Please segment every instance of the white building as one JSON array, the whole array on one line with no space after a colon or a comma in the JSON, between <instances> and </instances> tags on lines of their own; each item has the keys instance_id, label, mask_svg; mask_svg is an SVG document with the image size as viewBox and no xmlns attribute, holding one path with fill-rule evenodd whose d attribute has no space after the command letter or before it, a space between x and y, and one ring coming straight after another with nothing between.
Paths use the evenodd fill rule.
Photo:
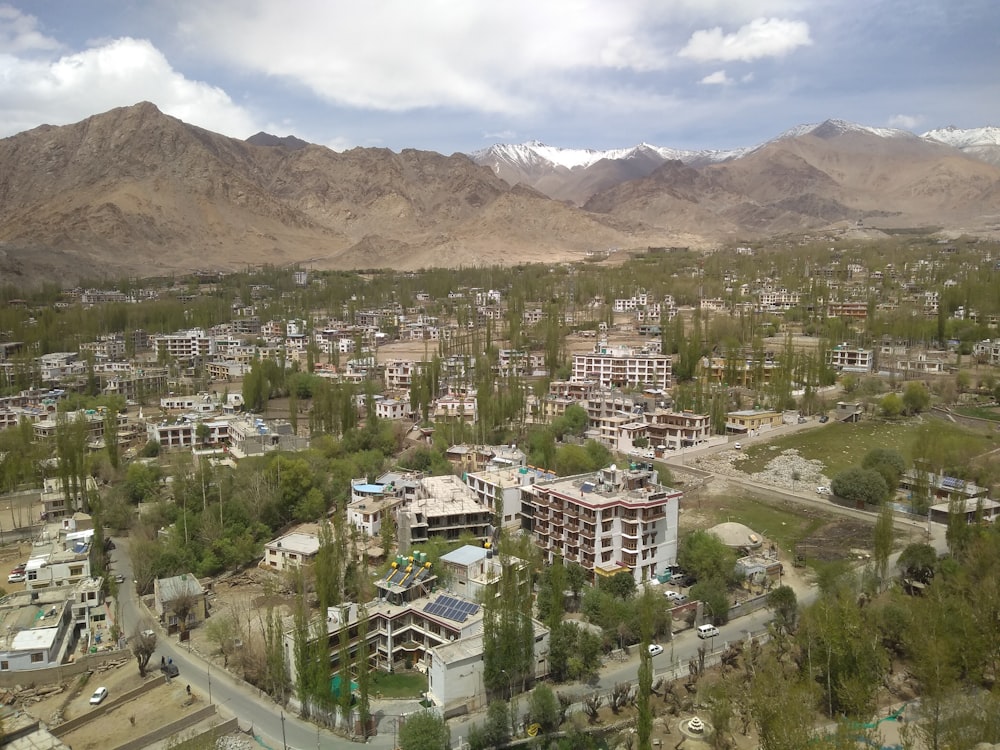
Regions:
<instances>
[{"instance_id":1,"label":"white building","mask_svg":"<svg viewBox=\"0 0 1000 750\"><path fill-rule=\"evenodd\" d=\"M264 547L264 557L260 565L276 571L284 571L312 564L321 544L316 533L300 531L293 531L266 543Z\"/></svg>"},{"instance_id":2,"label":"white building","mask_svg":"<svg viewBox=\"0 0 1000 750\"><path fill-rule=\"evenodd\" d=\"M612 347L601 341L595 347L595 351L588 354L575 354L573 358L572 381L594 381L604 388L653 387L665 389L670 386L671 372L671 359L666 355L638 354L630 347Z\"/></svg>"}]
</instances>

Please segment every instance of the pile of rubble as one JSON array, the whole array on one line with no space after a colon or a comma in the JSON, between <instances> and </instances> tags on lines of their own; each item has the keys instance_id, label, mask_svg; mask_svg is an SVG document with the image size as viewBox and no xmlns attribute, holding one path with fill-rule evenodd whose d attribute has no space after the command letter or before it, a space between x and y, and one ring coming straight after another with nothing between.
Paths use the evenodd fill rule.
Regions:
<instances>
[{"instance_id":1,"label":"pile of rubble","mask_svg":"<svg viewBox=\"0 0 1000 750\"><path fill-rule=\"evenodd\" d=\"M255 743L245 735L233 733L218 738L215 746L217 750L253 750Z\"/></svg>"},{"instance_id":2,"label":"pile of rubble","mask_svg":"<svg viewBox=\"0 0 1000 750\"><path fill-rule=\"evenodd\" d=\"M803 458L796 449L786 449L770 460L762 471L749 475L739 469L739 464L748 458L747 454L738 450L728 450L700 458L697 467L719 475L747 478L759 482L795 491L813 490L818 486L828 486L830 481L823 473L825 467L821 461Z\"/></svg>"}]
</instances>

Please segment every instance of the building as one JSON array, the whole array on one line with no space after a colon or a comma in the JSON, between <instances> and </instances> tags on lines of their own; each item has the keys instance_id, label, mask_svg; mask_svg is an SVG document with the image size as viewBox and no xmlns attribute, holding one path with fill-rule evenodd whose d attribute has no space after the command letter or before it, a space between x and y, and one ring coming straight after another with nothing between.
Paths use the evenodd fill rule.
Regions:
<instances>
[{"instance_id":1,"label":"building","mask_svg":"<svg viewBox=\"0 0 1000 750\"><path fill-rule=\"evenodd\" d=\"M191 329L170 334L164 334L153 336L151 341L155 358L159 361L167 359L188 363L199 357L210 357L216 354L215 340L202 329Z\"/></svg>"},{"instance_id":2,"label":"building","mask_svg":"<svg viewBox=\"0 0 1000 750\"><path fill-rule=\"evenodd\" d=\"M827 364L840 372L859 373L868 373L872 371L874 363L873 351L858 347L852 347L844 342L831 348L826 354Z\"/></svg>"},{"instance_id":3,"label":"building","mask_svg":"<svg viewBox=\"0 0 1000 750\"><path fill-rule=\"evenodd\" d=\"M73 645L72 608L65 591L50 590L46 591L25 591L12 593L0 600L0 672L13 671L26 671L51 667L64 663Z\"/></svg>"},{"instance_id":4,"label":"building","mask_svg":"<svg viewBox=\"0 0 1000 750\"><path fill-rule=\"evenodd\" d=\"M308 449L309 438L296 435L293 431L291 423L283 420L268 420L252 415L247 415L228 423L228 439L231 454L238 459L252 455L259 455L274 451L287 451L294 452Z\"/></svg>"},{"instance_id":5,"label":"building","mask_svg":"<svg viewBox=\"0 0 1000 750\"><path fill-rule=\"evenodd\" d=\"M316 533L309 531L293 531L264 544L264 557L259 566L281 572L312 564L319 549L320 541Z\"/></svg>"},{"instance_id":6,"label":"building","mask_svg":"<svg viewBox=\"0 0 1000 750\"><path fill-rule=\"evenodd\" d=\"M30 591L67 586L76 586L82 581L90 578L91 571L90 560L91 545L94 533L93 529L63 533L58 524L52 524L43 531L41 537L33 546L31 555L25 565L25 588Z\"/></svg>"},{"instance_id":7,"label":"building","mask_svg":"<svg viewBox=\"0 0 1000 750\"><path fill-rule=\"evenodd\" d=\"M57 519L87 507L90 494L98 490L94 477L87 475L84 487L70 488L68 492L64 489L62 478L58 477L46 477L43 481L41 500L43 507L43 519L48 520Z\"/></svg>"},{"instance_id":8,"label":"building","mask_svg":"<svg viewBox=\"0 0 1000 750\"><path fill-rule=\"evenodd\" d=\"M170 633L176 632L179 627L178 617L175 611L183 603L188 610L184 631L208 618L208 608L206 592L197 578L190 574L182 574L177 576L154 580L154 610L160 622L165 625Z\"/></svg>"},{"instance_id":9,"label":"building","mask_svg":"<svg viewBox=\"0 0 1000 750\"><path fill-rule=\"evenodd\" d=\"M983 497L965 498L958 501L955 510L963 515L965 523L974 524L982 522L989 523L994 523L1000 513L1000 503ZM930 508L930 521L948 525L953 510L951 502L934 504Z\"/></svg>"},{"instance_id":10,"label":"building","mask_svg":"<svg viewBox=\"0 0 1000 750\"><path fill-rule=\"evenodd\" d=\"M557 479L522 486L522 527L530 532L547 562L559 554L565 560L578 563L594 575L607 576L628 572L638 582L655 579L656 575L675 563L677 550L678 517L681 492L658 484L656 471L649 469L621 469L613 465L595 473Z\"/></svg>"},{"instance_id":11,"label":"building","mask_svg":"<svg viewBox=\"0 0 1000 750\"><path fill-rule=\"evenodd\" d=\"M478 472L466 473L464 477L467 484L475 494L481 506L495 508L496 499L501 500L503 513L502 526L513 529L521 527L522 509L521 487L535 482L554 479L555 475L544 470L526 466L498 466L494 465Z\"/></svg>"},{"instance_id":12,"label":"building","mask_svg":"<svg viewBox=\"0 0 1000 750\"><path fill-rule=\"evenodd\" d=\"M671 359L666 355L639 354L629 347L611 347L605 342L599 342L592 353L573 355L572 381L594 381L603 388L630 388L651 386L665 389L670 386L671 370Z\"/></svg>"},{"instance_id":13,"label":"building","mask_svg":"<svg viewBox=\"0 0 1000 750\"><path fill-rule=\"evenodd\" d=\"M405 553L433 538L456 540L467 533L484 541L490 537L493 514L493 506L481 504L474 492L457 477L448 475L421 478L417 496L397 511L397 540L400 550Z\"/></svg>"},{"instance_id":14,"label":"building","mask_svg":"<svg viewBox=\"0 0 1000 750\"><path fill-rule=\"evenodd\" d=\"M781 426L784 422L783 413L775 410L741 410L727 413L726 426L727 433L734 434L755 434L761 431Z\"/></svg>"},{"instance_id":15,"label":"building","mask_svg":"<svg viewBox=\"0 0 1000 750\"><path fill-rule=\"evenodd\" d=\"M674 450L698 445L707 441L711 435L711 415L697 414L691 411L676 412L662 409L656 409L652 411L643 413L645 433L650 445L657 450Z\"/></svg>"}]
</instances>

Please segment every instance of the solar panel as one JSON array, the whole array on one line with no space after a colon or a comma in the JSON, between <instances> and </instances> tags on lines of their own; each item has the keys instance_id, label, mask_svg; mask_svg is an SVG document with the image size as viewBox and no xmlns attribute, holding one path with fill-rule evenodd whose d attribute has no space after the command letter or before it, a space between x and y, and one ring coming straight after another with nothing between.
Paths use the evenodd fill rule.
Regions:
<instances>
[{"instance_id":1,"label":"solar panel","mask_svg":"<svg viewBox=\"0 0 1000 750\"><path fill-rule=\"evenodd\" d=\"M478 612L479 605L452 597L444 595L440 595L433 601L424 606L424 610L427 614L438 615L459 623L464 622L469 616Z\"/></svg>"}]
</instances>

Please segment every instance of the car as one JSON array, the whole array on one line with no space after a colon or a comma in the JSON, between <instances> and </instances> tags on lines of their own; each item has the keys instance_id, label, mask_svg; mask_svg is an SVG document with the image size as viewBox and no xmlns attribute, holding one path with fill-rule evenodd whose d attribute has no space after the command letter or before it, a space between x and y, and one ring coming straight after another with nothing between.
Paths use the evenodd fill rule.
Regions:
<instances>
[{"instance_id":1,"label":"car","mask_svg":"<svg viewBox=\"0 0 1000 750\"><path fill-rule=\"evenodd\" d=\"M684 579L687 575L686 571L680 568L676 568L671 571L670 582L673 583L678 583Z\"/></svg>"},{"instance_id":2,"label":"car","mask_svg":"<svg viewBox=\"0 0 1000 750\"><path fill-rule=\"evenodd\" d=\"M684 594L676 591L668 590L663 593L667 599L675 603L679 604L687 601L688 597Z\"/></svg>"},{"instance_id":3,"label":"car","mask_svg":"<svg viewBox=\"0 0 1000 750\"><path fill-rule=\"evenodd\" d=\"M697 636L701 639L713 638L720 635L720 632L716 626L709 624L705 624L697 627Z\"/></svg>"},{"instance_id":4,"label":"car","mask_svg":"<svg viewBox=\"0 0 1000 750\"><path fill-rule=\"evenodd\" d=\"M649 656L654 657L662 653L664 649L661 645L657 644L650 644L648 647Z\"/></svg>"},{"instance_id":5,"label":"car","mask_svg":"<svg viewBox=\"0 0 1000 750\"><path fill-rule=\"evenodd\" d=\"M176 664L175 665L172 661L170 662L161 663L160 670L163 674L169 677L173 678L178 676L179 670Z\"/></svg>"},{"instance_id":6,"label":"car","mask_svg":"<svg viewBox=\"0 0 1000 750\"><path fill-rule=\"evenodd\" d=\"M141 637L148 638L155 637L156 634L154 630L150 629L146 629L140 632Z\"/></svg>"},{"instance_id":7,"label":"car","mask_svg":"<svg viewBox=\"0 0 1000 750\"><path fill-rule=\"evenodd\" d=\"M829 416L827 415L824 415L820 416L818 421L821 423L825 423L829 421Z\"/></svg>"},{"instance_id":8,"label":"car","mask_svg":"<svg viewBox=\"0 0 1000 750\"><path fill-rule=\"evenodd\" d=\"M124 575L118 574L114 576L114 579L116 583L120 584L124 583L125 579Z\"/></svg>"},{"instance_id":9,"label":"car","mask_svg":"<svg viewBox=\"0 0 1000 750\"><path fill-rule=\"evenodd\" d=\"M102 686L97 688L88 701L92 705L99 705L108 696L108 688Z\"/></svg>"},{"instance_id":10,"label":"car","mask_svg":"<svg viewBox=\"0 0 1000 750\"><path fill-rule=\"evenodd\" d=\"M830 490L829 487L825 486L820 486L816 487L816 493L819 494L830 494Z\"/></svg>"},{"instance_id":11,"label":"car","mask_svg":"<svg viewBox=\"0 0 1000 750\"><path fill-rule=\"evenodd\" d=\"M8 583L22 583L25 579L25 572L11 572L8 576Z\"/></svg>"},{"instance_id":12,"label":"car","mask_svg":"<svg viewBox=\"0 0 1000 750\"><path fill-rule=\"evenodd\" d=\"M741 450L742 446L740 442L736 442L735 444L734 442L734 448L737 450Z\"/></svg>"}]
</instances>

